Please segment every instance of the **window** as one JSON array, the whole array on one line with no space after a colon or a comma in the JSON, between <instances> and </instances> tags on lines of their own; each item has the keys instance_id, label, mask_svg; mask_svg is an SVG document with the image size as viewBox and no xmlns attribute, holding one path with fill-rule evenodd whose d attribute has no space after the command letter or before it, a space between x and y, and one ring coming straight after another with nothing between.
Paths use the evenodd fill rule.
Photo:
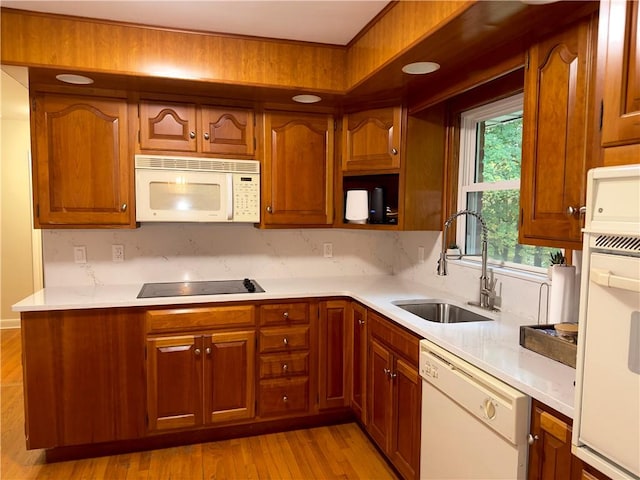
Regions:
<instances>
[{"instance_id":1,"label":"window","mask_svg":"<svg viewBox=\"0 0 640 480\"><path fill-rule=\"evenodd\" d=\"M488 255L491 262L506 266L529 269L546 268L549 263L549 254L553 249L518 244L519 197L522 142L522 121L523 95L520 94L461 113L460 164L458 198L458 209L474 210L482 214L488 229ZM457 244L466 255L479 255L481 250L481 227L474 217L467 216L464 223L460 217L457 232Z\"/></svg>"}]
</instances>

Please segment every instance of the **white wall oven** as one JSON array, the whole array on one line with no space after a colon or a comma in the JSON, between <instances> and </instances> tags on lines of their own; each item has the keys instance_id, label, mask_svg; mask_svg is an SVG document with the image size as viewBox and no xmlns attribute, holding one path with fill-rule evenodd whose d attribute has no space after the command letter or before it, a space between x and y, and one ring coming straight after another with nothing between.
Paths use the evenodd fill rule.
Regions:
<instances>
[{"instance_id":1,"label":"white wall oven","mask_svg":"<svg viewBox=\"0 0 640 480\"><path fill-rule=\"evenodd\" d=\"M640 165L620 167L604 167L591 170L588 175L586 213L583 246L583 268L580 303L578 346L576 403L572 444L572 451L583 460L612 478L638 480L640 476Z\"/></svg>"}]
</instances>

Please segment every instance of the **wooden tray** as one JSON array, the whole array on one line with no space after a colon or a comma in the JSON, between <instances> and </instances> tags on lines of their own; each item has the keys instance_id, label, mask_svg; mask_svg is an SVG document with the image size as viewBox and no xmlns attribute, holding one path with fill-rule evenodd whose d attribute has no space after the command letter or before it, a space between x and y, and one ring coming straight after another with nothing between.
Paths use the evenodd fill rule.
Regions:
<instances>
[{"instance_id":1,"label":"wooden tray","mask_svg":"<svg viewBox=\"0 0 640 480\"><path fill-rule=\"evenodd\" d=\"M537 325L533 326L520 326L520 345L525 348L574 368L576 367L577 345L558 336L553 325Z\"/></svg>"}]
</instances>

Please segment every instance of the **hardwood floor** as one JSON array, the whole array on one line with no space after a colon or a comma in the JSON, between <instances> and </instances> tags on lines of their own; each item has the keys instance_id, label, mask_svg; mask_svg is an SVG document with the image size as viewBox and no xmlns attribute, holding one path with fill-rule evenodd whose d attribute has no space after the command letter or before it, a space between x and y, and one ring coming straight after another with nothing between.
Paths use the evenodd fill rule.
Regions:
<instances>
[{"instance_id":1,"label":"hardwood floor","mask_svg":"<svg viewBox=\"0 0 640 480\"><path fill-rule=\"evenodd\" d=\"M0 330L0 413L1 450L0 479L5 480L42 479L138 479L186 480L202 479L396 479L397 477L357 425L353 423L178 447L126 454L46 464L43 450L26 451L25 446L20 337L20 329Z\"/></svg>"}]
</instances>

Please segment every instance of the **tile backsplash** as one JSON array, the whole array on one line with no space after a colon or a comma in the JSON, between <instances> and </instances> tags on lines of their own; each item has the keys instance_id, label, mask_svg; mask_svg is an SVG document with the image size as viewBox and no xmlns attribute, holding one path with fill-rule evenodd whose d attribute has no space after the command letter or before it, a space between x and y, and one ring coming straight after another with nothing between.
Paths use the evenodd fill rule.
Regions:
<instances>
[{"instance_id":1,"label":"tile backsplash","mask_svg":"<svg viewBox=\"0 0 640 480\"><path fill-rule=\"evenodd\" d=\"M215 280L250 277L255 278L313 277L322 276L392 274L394 232L326 229L294 229L260 230L251 225L187 224L143 224L140 228L133 230L43 230L43 253L45 269L45 286L92 285L197 280ZM74 264L73 246L86 246L87 263ZM112 245L124 245L125 261L120 263L112 261ZM333 257L327 259L323 255L325 243L332 243Z\"/></svg>"}]
</instances>

